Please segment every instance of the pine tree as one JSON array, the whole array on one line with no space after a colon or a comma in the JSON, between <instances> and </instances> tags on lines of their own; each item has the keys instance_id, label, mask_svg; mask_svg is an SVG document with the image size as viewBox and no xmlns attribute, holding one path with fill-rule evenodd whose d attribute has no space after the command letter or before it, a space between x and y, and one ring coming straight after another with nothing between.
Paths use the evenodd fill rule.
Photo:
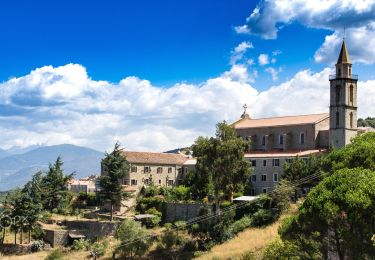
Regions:
<instances>
[{"instance_id":1,"label":"pine tree","mask_svg":"<svg viewBox=\"0 0 375 260\"><path fill-rule=\"evenodd\" d=\"M124 191L120 181L128 175L130 166L123 154L123 150L118 142L115 145L114 149L110 154L106 153L105 157L102 161L102 165L103 173L99 178L100 193L99 194L101 199L110 203L111 209L111 221L113 220L113 216L114 206L120 204L123 199L127 197L128 194Z\"/></svg>"}]
</instances>

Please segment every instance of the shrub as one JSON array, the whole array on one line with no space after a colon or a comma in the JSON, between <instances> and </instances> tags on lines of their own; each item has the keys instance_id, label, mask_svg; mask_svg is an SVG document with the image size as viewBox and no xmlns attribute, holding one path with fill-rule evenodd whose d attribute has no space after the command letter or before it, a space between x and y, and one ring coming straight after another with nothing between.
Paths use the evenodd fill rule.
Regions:
<instances>
[{"instance_id":1,"label":"shrub","mask_svg":"<svg viewBox=\"0 0 375 260\"><path fill-rule=\"evenodd\" d=\"M260 208L252 217L252 225L257 227L265 225L271 223L274 219L274 215L271 210L261 209Z\"/></svg>"},{"instance_id":2,"label":"shrub","mask_svg":"<svg viewBox=\"0 0 375 260\"><path fill-rule=\"evenodd\" d=\"M40 221L44 223L47 223L50 219L52 215L49 211L42 211L40 215Z\"/></svg>"},{"instance_id":3,"label":"shrub","mask_svg":"<svg viewBox=\"0 0 375 260\"><path fill-rule=\"evenodd\" d=\"M164 199L159 197L144 197L138 202L137 209L139 212L144 213L149 209L154 208L160 211L162 210L162 206L164 202Z\"/></svg>"},{"instance_id":4,"label":"shrub","mask_svg":"<svg viewBox=\"0 0 375 260\"><path fill-rule=\"evenodd\" d=\"M143 189L143 195L146 197L153 197L157 195L159 195L159 189L158 187L154 185L151 185Z\"/></svg>"},{"instance_id":5,"label":"shrub","mask_svg":"<svg viewBox=\"0 0 375 260\"><path fill-rule=\"evenodd\" d=\"M77 240L74 240L74 241L71 247L72 250L77 250L77 251L81 250L85 250L85 251L89 250L90 246L90 241L85 239L81 239Z\"/></svg>"},{"instance_id":6,"label":"shrub","mask_svg":"<svg viewBox=\"0 0 375 260\"><path fill-rule=\"evenodd\" d=\"M46 257L45 256L45 260L60 260L64 258L64 254L62 250L59 248L58 248L54 250Z\"/></svg>"},{"instance_id":7,"label":"shrub","mask_svg":"<svg viewBox=\"0 0 375 260\"><path fill-rule=\"evenodd\" d=\"M43 239L45 232L42 228L41 225L38 224L33 227L31 235L33 239L39 240Z\"/></svg>"},{"instance_id":8,"label":"shrub","mask_svg":"<svg viewBox=\"0 0 375 260\"><path fill-rule=\"evenodd\" d=\"M252 225L252 218L248 216L245 216L239 220L235 221L232 225L231 223L230 229L232 234L236 234L243 231L244 230Z\"/></svg>"},{"instance_id":9,"label":"shrub","mask_svg":"<svg viewBox=\"0 0 375 260\"><path fill-rule=\"evenodd\" d=\"M31 246L31 252L37 252L43 250L45 245L44 241L40 240L38 240L34 242Z\"/></svg>"},{"instance_id":10,"label":"shrub","mask_svg":"<svg viewBox=\"0 0 375 260\"><path fill-rule=\"evenodd\" d=\"M95 257L104 256L107 250L108 246L108 242L106 241L102 242L96 242L91 245L90 252L91 256L95 258Z\"/></svg>"},{"instance_id":11,"label":"shrub","mask_svg":"<svg viewBox=\"0 0 375 260\"><path fill-rule=\"evenodd\" d=\"M147 214L151 214L155 216L152 218L148 218L143 221L143 225L144 223L146 227L151 228L158 226L158 225L161 221L161 219L162 213L154 208L151 208L146 211Z\"/></svg>"},{"instance_id":12,"label":"shrub","mask_svg":"<svg viewBox=\"0 0 375 260\"><path fill-rule=\"evenodd\" d=\"M181 201L185 201L190 199L190 188L188 187L182 186L178 186L173 189L173 193L175 198L175 200Z\"/></svg>"}]
</instances>

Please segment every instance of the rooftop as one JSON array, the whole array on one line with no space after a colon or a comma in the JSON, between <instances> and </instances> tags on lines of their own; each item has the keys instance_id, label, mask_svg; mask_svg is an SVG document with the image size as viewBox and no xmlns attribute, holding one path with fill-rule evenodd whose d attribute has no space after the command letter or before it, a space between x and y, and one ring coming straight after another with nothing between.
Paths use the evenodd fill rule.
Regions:
<instances>
[{"instance_id":1,"label":"rooftop","mask_svg":"<svg viewBox=\"0 0 375 260\"><path fill-rule=\"evenodd\" d=\"M250 152L245 154L245 158L261 158L288 157L294 157L298 156L300 157L312 155L316 154L325 153L327 152L327 149L313 149L311 150L288 151L282 151L278 150L266 151L256 151Z\"/></svg>"},{"instance_id":2,"label":"rooftop","mask_svg":"<svg viewBox=\"0 0 375 260\"><path fill-rule=\"evenodd\" d=\"M328 113L323 113L321 114L317 114L301 115L291 116L277 117L267 118L255 119L247 118L243 118L239 120L233 124L236 129L247 128L270 127L282 126L287 125L295 125L310 124L314 124L319 122L330 117Z\"/></svg>"},{"instance_id":3,"label":"rooftop","mask_svg":"<svg viewBox=\"0 0 375 260\"><path fill-rule=\"evenodd\" d=\"M183 165L189 158L189 157L181 154L165 153L146 152L124 151L123 153L129 163L149 164L170 165Z\"/></svg>"}]
</instances>

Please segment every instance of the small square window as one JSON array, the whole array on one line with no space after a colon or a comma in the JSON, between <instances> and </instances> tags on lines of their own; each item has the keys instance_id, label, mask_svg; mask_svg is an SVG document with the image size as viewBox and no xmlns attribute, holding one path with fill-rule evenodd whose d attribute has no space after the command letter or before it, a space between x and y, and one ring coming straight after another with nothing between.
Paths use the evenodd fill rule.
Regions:
<instances>
[{"instance_id":1,"label":"small square window","mask_svg":"<svg viewBox=\"0 0 375 260\"><path fill-rule=\"evenodd\" d=\"M131 172L134 172L132 173L137 172L137 166L131 166Z\"/></svg>"},{"instance_id":2,"label":"small square window","mask_svg":"<svg viewBox=\"0 0 375 260\"><path fill-rule=\"evenodd\" d=\"M263 182L267 181L267 175L265 174L264 173L261 177L261 181Z\"/></svg>"},{"instance_id":3,"label":"small square window","mask_svg":"<svg viewBox=\"0 0 375 260\"><path fill-rule=\"evenodd\" d=\"M131 181L131 185L133 186L137 185L137 180L133 179Z\"/></svg>"},{"instance_id":4,"label":"small square window","mask_svg":"<svg viewBox=\"0 0 375 260\"><path fill-rule=\"evenodd\" d=\"M172 173L172 167L168 167L168 173Z\"/></svg>"},{"instance_id":5,"label":"small square window","mask_svg":"<svg viewBox=\"0 0 375 260\"><path fill-rule=\"evenodd\" d=\"M284 160L287 162L285 163L291 164L293 160L294 159L288 158Z\"/></svg>"},{"instance_id":6,"label":"small square window","mask_svg":"<svg viewBox=\"0 0 375 260\"><path fill-rule=\"evenodd\" d=\"M256 176L254 173L251 177L251 181L254 182L256 182Z\"/></svg>"},{"instance_id":7,"label":"small square window","mask_svg":"<svg viewBox=\"0 0 375 260\"><path fill-rule=\"evenodd\" d=\"M278 173L274 173L273 176L273 180L274 182L278 182Z\"/></svg>"},{"instance_id":8,"label":"small square window","mask_svg":"<svg viewBox=\"0 0 375 260\"><path fill-rule=\"evenodd\" d=\"M276 167L280 166L280 160L278 159L273 159L273 166Z\"/></svg>"},{"instance_id":9,"label":"small square window","mask_svg":"<svg viewBox=\"0 0 375 260\"><path fill-rule=\"evenodd\" d=\"M157 169L157 173L160 174L163 172L163 168L162 167L158 167Z\"/></svg>"},{"instance_id":10,"label":"small square window","mask_svg":"<svg viewBox=\"0 0 375 260\"><path fill-rule=\"evenodd\" d=\"M251 163L253 167L256 167L256 160L252 160Z\"/></svg>"},{"instance_id":11,"label":"small square window","mask_svg":"<svg viewBox=\"0 0 375 260\"><path fill-rule=\"evenodd\" d=\"M173 180L168 180L168 186L173 186L174 183Z\"/></svg>"},{"instance_id":12,"label":"small square window","mask_svg":"<svg viewBox=\"0 0 375 260\"><path fill-rule=\"evenodd\" d=\"M144 169L144 173L150 173L151 171L151 170L150 166L145 166Z\"/></svg>"}]
</instances>

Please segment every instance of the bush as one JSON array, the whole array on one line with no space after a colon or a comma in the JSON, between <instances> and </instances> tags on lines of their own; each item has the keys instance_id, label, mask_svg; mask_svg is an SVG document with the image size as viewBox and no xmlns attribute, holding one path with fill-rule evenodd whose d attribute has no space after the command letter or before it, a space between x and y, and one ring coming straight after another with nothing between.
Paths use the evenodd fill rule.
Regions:
<instances>
[{"instance_id":1,"label":"bush","mask_svg":"<svg viewBox=\"0 0 375 260\"><path fill-rule=\"evenodd\" d=\"M40 240L38 240L34 242L31 246L31 252L37 252L43 250L45 245L44 241Z\"/></svg>"},{"instance_id":2,"label":"bush","mask_svg":"<svg viewBox=\"0 0 375 260\"><path fill-rule=\"evenodd\" d=\"M188 187L182 186L178 186L173 189L173 194L175 198L175 200L182 201L186 201L190 199L190 188Z\"/></svg>"},{"instance_id":3,"label":"bush","mask_svg":"<svg viewBox=\"0 0 375 260\"><path fill-rule=\"evenodd\" d=\"M43 239L45 232L42 228L41 225L38 224L34 226L32 230L31 235L33 239L39 240Z\"/></svg>"},{"instance_id":4,"label":"bush","mask_svg":"<svg viewBox=\"0 0 375 260\"><path fill-rule=\"evenodd\" d=\"M85 239L81 239L77 240L74 240L74 241L71 247L72 250L77 250L77 251L81 250L85 250L85 251L89 250L90 246L90 241Z\"/></svg>"},{"instance_id":5,"label":"bush","mask_svg":"<svg viewBox=\"0 0 375 260\"><path fill-rule=\"evenodd\" d=\"M52 215L49 211L42 211L40 215L40 221L44 223L47 223L50 219Z\"/></svg>"},{"instance_id":6,"label":"bush","mask_svg":"<svg viewBox=\"0 0 375 260\"><path fill-rule=\"evenodd\" d=\"M139 201L137 205L137 209L140 213L144 213L149 209L154 208L160 211L162 210L163 202L164 204L164 199L159 197L144 197Z\"/></svg>"},{"instance_id":7,"label":"bush","mask_svg":"<svg viewBox=\"0 0 375 260\"><path fill-rule=\"evenodd\" d=\"M95 243L91 245L90 252L91 256L95 258L96 257L104 256L107 250L108 246L108 242L106 241L102 242L95 242Z\"/></svg>"},{"instance_id":8,"label":"bush","mask_svg":"<svg viewBox=\"0 0 375 260\"><path fill-rule=\"evenodd\" d=\"M154 185L151 185L149 186L145 188L144 188L142 192L145 197L153 197L157 195L159 195L159 189L158 187Z\"/></svg>"},{"instance_id":9,"label":"bush","mask_svg":"<svg viewBox=\"0 0 375 260\"><path fill-rule=\"evenodd\" d=\"M45 256L45 260L60 260L64 258L64 254L62 250L59 248L58 248L54 250L46 257Z\"/></svg>"},{"instance_id":10,"label":"bush","mask_svg":"<svg viewBox=\"0 0 375 260\"><path fill-rule=\"evenodd\" d=\"M274 219L274 215L271 210L261 209L260 208L252 217L252 225L257 227L265 225L271 223Z\"/></svg>"},{"instance_id":11,"label":"bush","mask_svg":"<svg viewBox=\"0 0 375 260\"><path fill-rule=\"evenodd\" d=\"M152 218L148 218L143 221L143 223L146 227L151 228L158 226L158 225L161 221L161 219L162 213L154 208L153 208L146 210L146 214L151 214L155 216Z\"/></svg>"},{"instance_id":12,"label":"bush","mask_svg":"<svg viewBox=\"0 0 375 260\"><path fill-rule=\"evenodd\" d=\"M252 225L252 218L248 216L246 216L236 221L230 226L231 233L235 235L236 234L243 231L244 230Z\"/></svg>"}]
</instances>

